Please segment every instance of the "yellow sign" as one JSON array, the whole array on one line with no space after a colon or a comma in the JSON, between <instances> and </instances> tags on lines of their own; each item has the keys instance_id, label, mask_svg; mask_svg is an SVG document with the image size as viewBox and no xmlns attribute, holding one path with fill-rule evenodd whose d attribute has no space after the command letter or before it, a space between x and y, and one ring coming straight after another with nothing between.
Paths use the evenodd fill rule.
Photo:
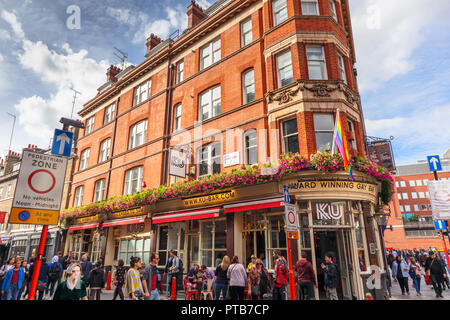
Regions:
<instances>
[{"instance_id":1,"label":"yellow sign","mask_svg":"<svg viewBox=\"0 0 450 320\"><path fill-rule=\"evenodd\" d=\"M293 181L288 181L288 184L287 184L289 191L293 192L308 191L355 191L368 193L376 195L377 192L376 185L371 183L354 181L344 180L300 180Z\"/></svg>"},{"instance_id":2,"label":"yellow sign","mask_svg":"<svg viewBox=\"0 0 450 320\"><path fill-rule=\"evenodd\" d=\"M130 210L114 212L109 213L108 216L109 219L113 219L130 217L144 215L145 213L144 207L139 208Z\"/></svg>"},{"instance_id":3,"label":"yellow sign","mask_svg":"<svg viewBox=\"0 0 450 320\"><path fill-rule=\"evenodd\" d=\"M225 192L197 197L190 198L184 199L183 200L185 206L191 206L202 205L211 204L219 202L230 201L235 199L236 198L236 194L234 190L230 190Z\"/></svg>"},{"instance_id":4,"label":"yellow sign","mask_svg":"<svg viewBox=\"0 0 450 320\"><path fill-rule=\"evenodd\" d=\"M47 210L32 209L16 208L12 208L9 220L9 223L16 224L23 224L46 225L57 225L59 217L59 211Z\"/></svg>"},{"instance_id":5,"label":"yellow sign","mask_svg":"<svg viewBox=\"0 0 450 320\"><path fill-rule=\"evenodd\" d=\"M91 223L98 222L98 215L94 215L96 216L92 216L80 218L76 219L74 224L80 224Z\"/></svg>"}]
</instances>

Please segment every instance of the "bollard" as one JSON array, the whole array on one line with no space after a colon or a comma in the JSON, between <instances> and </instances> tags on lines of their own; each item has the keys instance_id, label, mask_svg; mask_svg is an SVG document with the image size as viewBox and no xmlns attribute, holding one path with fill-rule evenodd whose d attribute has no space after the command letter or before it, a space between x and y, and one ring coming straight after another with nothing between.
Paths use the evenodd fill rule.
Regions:
<instances>
[{"instance_id":1,"label":"bollard","mask_svg":"<svg viewBox=\"0 0 450 320\"><path fill-rule=\"evenodd\" d=\"M111 290L111 281L112 275L111 277L111 272L108 272L108 276L107 281L106 290Z\"/></svg>"},{"instance_id":2,"label":"bollard","mask_svg":"<svg viewBox=\"0 0 450 320\"><path fill-rule=\"evenodd\" d=\"M372 293L366 293L366 299L364 300L373 300L373 298L371 294Z\"/></svg>"},{"instance_id":3,"label":"bollard","mask_svg":"<svg viewBox=\"0 0 450 320\"><path fill-rule=\"evenodd\" d=\"M172 287L170 300L177 300L177 286L176 277L172 277Z\"/></svg>"}]
</instances>

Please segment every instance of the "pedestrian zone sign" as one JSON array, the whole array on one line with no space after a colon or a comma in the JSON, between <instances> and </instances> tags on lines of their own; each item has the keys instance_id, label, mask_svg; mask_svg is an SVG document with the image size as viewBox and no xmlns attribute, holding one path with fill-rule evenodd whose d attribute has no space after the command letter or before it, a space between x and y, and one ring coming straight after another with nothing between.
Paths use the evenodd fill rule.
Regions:
<instances>
[{"instance_id":1,"label":"pedestrian zone sign","mask_svg":"<svg viewBox=\"0 0 450 320\"><path fill-rule=\"evenodd\" d=\"M288 231L297 232L299 227L298 224L298 220L296 208L296 205L294 204L285 203L285 209L286 227L286 231Z\"/></svg>"},{"instance_id":2,"label":"pedestrian zone sign","mask_svg":"<svg viewBox=\"0 0 450 320\"><path fill-rule=\"evenodd\" d=\"M57 225L58 221L67 163L67 159L60 157L28 151L23 151L21 166L14 196L13 203L9 219L9 223L18 224L52 225Z\"/></svg>"}]
</instances>

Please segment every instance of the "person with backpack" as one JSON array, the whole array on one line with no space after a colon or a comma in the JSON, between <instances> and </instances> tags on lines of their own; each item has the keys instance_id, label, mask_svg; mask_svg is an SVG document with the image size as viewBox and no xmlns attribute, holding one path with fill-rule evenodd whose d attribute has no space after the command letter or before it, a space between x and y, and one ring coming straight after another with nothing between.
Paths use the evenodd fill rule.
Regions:
<instances>
[{"instance_id":1,"label":"person with backpack","mask_svg":"<svg viewBox=\"0 0 450 320\"><path fill-rule=\"evenodd\" d=\"M94 269L90 272L88 280L87 287L89 287L89 300L100 300L101 295L101 291L104 287L105 285L104 272L103 265L101 261L98 261L95 265Z\"/></svg>"},{"instance_id":2,"label":"person with backpack","mask_svg":"<svg viewBox=\"0 0 450 320\"><path fill-rule=\"evenodd\" d=\"M141 259L138 257L133 257L133 255L130 259L130 268L127 273L125 286L124 289L126 295L129 295L132 300L142 300L144 296L144 293L141 280L140 273L138 270L141 266Z\"/></svg>"},{"instance_id":3,"label":"person with backpack","mask_svg":"<svg viewBox=\"0 0 450 320\"><path fill-rule=\"evenodd\" d=\"M436 294L436 298L440 298L439 297L443 298L442 293L443 289L441 285L442 280L440 279L444 276L447 276L444 270L445 267L442 265L441 261L437 259L435 253L432 251L429 252L429 256L427 259L425 263L425 271L429 278L431 279L433 288L434 289Z\"/></svg>"},{"instance_id":4,"label":"person with backpack","mask_svg":"<svg viewBox=\"0 0 450 320\"><path fill-rule=\"evenodd\" d=\"M170 256L166 265L165 271L168 275L167 280L168 278L168 285L167 296L169 299L171 295L172 285L172 278L175 277L177 278L177 284L180 278L179 274L182 267L182 264L180 259L178 258L175 250L170 250L169 254Z\"/></svg>"},{"instance_id":5,"label":"person with backpack","mask_svg":"<svg viewBox=\"0 0 450 320\"><path fill-rule=\"evenodd\" d=\"M421 270L422 270L419 263L418 264L415 257L411 257L411 261L409 265L410 269L409 270L410 277L412 278L414 286L416 290L417 294L417 296L420 296L421 294L420 290L421 274Z\"/></svg>"},{"instance_id":6,"label":"person with backpack","mask_svg":"<svg viewBox=\"0 0 450 320\"><path fill-rule=\"evenodd\" d=\"M288 273L288 269L287 264L285 258L281 256L280 250L274 249L273 256L275 265L274 270L274 281L273 296L273 300L286 300L286 289Z\"/></svg>"},{"instance_id":7,"label":"person with backpack","mask_svg":"<svg viewBox=\"0 0 450 320\"><path fill-rule=\"evenodd\" d=\"M122 289L123 286L125 282L125 273L126 271L124 265L124 261L121 259L118 260L118 265L116 268L116 270L114 278L114 284L115 288L113 298L112 300L116 300L117 296L119 296L121 300L124 300L124 295Z\"/></svg>"},{"instance_id":8,"label":"person with backpack","mask_svg":"<svg viewBox=\"0 0 450 320\"><path fill-rule=\"evenodd\" d=\"M60 257L57 256L53 257L52 262L49 266L49 275L48 273L49 280L47 285L47 289L45 290L45 294L48 295L50 291L50 296L54 296L53 295L54 290L58 284L63 272L63 268L60 262L59 263L59 258Z\"/></svg>"},{"instance_id":9,"label":"person with backpack","mask_svg":"<svg viewBox=\"0 0 450 320\"><path fill-rule=\"evenodd\" d=\"M324 271L325 277L325 282L324 280L325 286L326 296L328 300L338 300L337 290L338 280L339 282L337 265L333 263L333 259L334 255L331 253L327 253L325 256L325 260L326 264L322 263L321 266Z\"/></svg>"}]
</instances>

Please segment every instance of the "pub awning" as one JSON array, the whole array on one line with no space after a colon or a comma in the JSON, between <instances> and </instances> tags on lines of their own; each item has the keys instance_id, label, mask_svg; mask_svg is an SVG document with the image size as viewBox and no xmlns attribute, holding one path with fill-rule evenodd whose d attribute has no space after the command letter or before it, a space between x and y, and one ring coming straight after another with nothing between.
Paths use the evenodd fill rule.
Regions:
<instances>
[{"instance_id":1,"label":"pub awning","mask_svg":"<svg viewBox=\"0 0 450 320\"><path fill-rule=\"evenodd\" d=\"M74 226L69 228L69 231L75 231L79 230L95 228L98 227L99 224L97 223L88 223L90 224L86 224Z\"/></svg>"},{"instance_id":2,"label":"pub awning","mask_svg":"<svg viewBox=\"0 0 450 320\"><path fill-rule=\"evenodd\" d=\"M282 198L271 198L273 199L268 199L246 202L238 203L236 204L224 205L224 212L227 213L242 211L246 211L253 210L269 208L281 207L284 206L284 199Z\"/></svg>"},{"instance_id":3,"label":"pub awning","mask_svg":"<svg viewBox=\"0 0 450 320\"><path fill-rule=\"evenodd\" d=\"M152 223L155 224L174 222L203 219L219 217L219 213L220 207L214 207L216 208L211 208L199 210L184 211L172 212L152 217Z\"/></svg>"},{"instance_id":4,"label":"pub awning","mask_svg":"<svg viewBox=\"0 0 450 320\"><path fill-rule=\"evenodd\" d=\"M125 225L142 223L144 222L146 217L145 216L143 217L137 217L133 218L121 219L106 221L103 223L103 227L107 227Z\"/></svg>"}]
</instances>

